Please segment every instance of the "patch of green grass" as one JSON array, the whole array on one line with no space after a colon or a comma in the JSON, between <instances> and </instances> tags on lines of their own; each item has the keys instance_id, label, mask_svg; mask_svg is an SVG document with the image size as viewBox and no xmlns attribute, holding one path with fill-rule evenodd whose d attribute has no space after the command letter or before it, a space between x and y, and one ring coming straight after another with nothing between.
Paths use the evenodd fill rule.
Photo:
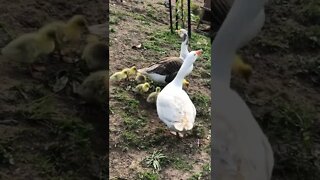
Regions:
<instances>
[{"instance_id":1,"label":"patch of green grass","mask_svg":"<svg viewBox=\"0 0 320 180\"><path fill-rule=\"evenodd\" d=\"M130 96L127 91L122 90L118 90L115 95L114 98L120 102L127 104L124 106L123 107L127 115L127 116L132 115L137 116L138 111L139 107L139 101Z\"/></svg>"},{"instance_id":2,"label":"patch of green grass","mask_svg":"<svg viewBox=\"0 0 320 180\"><path fill-rule=\"evenodd\" d=\"M192 168L192 164L189 164L185 159L178 157L177 157L170 159L170 160L174 168L179 170L190 171Z\"/></svg>"},{"instance_id":3,"label":"patch of green grass","mask_svg":"<svg viewBox=\"0 0 320 180\"><path fill-rule=\"evenodd\" d=\"M168 30L158 30L147 40L149 41L144 42L144 47L147 49L152 50L159 53L164 54L166 53L167 49L176 50L174 51L180 52L181 43L181 39L180 38L176 33L172 33ZM209 62L211 56L210 52L211 50L209 40L207 37L198 34L193 32L190 41L189 45L191 50L197 50L202 49L203 51L201 58L206 60L208 60L204 62L211 64L210 60Z\"/></svg>"},{"instance_id":4,"label":"patch of green grass","mask_svg":"<svg viewBox=\"0 0 320 180\"><path fill-rule=\"evenodd\" d=\"M211 87L211 78L206 78L208 79L204 79L203 82L203 86L209 89L210 91Z\"/></svg>"},{"instance_id":5,"label":"patch of green grass","mask_svg":"<svg viewBox=\"0 0 320 180\"><path fill-rule=\"evenodd\" d=\"M137 179L140 180L159 180L159 178L160 178L158 174L153 172L139 172L137 176Z\"/></svg>"},{"instance_id":6,"label":"patch of green grass","mask_svg":"<svg viewBox=\"0 0 320 180\"><path fill-rule=\"evenodd\" d=\"M191 97L191 99L195 106L197 110L197 116L202 117L210 117L210 113L211 109L210 107L211 101L210 103L211 98L208 96L204 94L203 95L200 91L196 91Z\"/></svg>"},{"instance_id":7,"label":"patch of green grass","mask_svg":"<svg viewBox=\"0 0 320 180\"><path fill-rule=\"evenodd\" d=\"M201 139L204 138L205 138L206 133L204 132L206 132L206 128L202 125L199 124L195 126L192 131L193 136L194 136Z\"/></svg>"},{"instance_id":8,"label":"patch of green grass","mask_svg":"<svg viewBox=\"0 0 320 180\"><path fill-rule=\"evenodd\" d=\"M148 141L147 141L135 132L131 131L124 130L121 136L125 144L122 146L124 146L123 148L124 150L128 149L129 146L133 148L142 149L146 150L146 149L150 148L150 145Z\"/></svg>"},{"instance_id":9,"label":"patch of green grass","mask_svg":"<svg viewBox=\"0 0 320 180\"><path fill-rule=\"evenodd\" d=\"M192 31L191 39L189 45L191 50L197 50L202 49L203 51L203 55L202 53L201 59L205 59L207 61L203 61L210 64L212 63L210 62L211 56L211 48L210 39L207 37L197 33L193 32Z\"/></svg>"},{"instance_id":10,"label":"patch of green grass","mask_svg":"<svg viewBox=\"0 0 320 180\"><path fill-rule=\"evenodd\" d=\"M19 114L22 115L25 119L30 120L44 120L53 119L54 116L57 115L56 108L56 103L52 95L47 95L49 96L46 96L36 99L25 105L20 106L18 115Z\"/></svg>"},{"instance_id":11,"label":"patch of green grass","mask_svg":"<svg viewBox=\"0 0 320 180\"><path fill-rule=\"evenodd\" d=\"M316 85L320 83L320 57L314 56L316 57L307 57L308 61L304 61L306 60L304 59L297 58L297 61L295 58L295 61L291 62L290 65L291 66L297 70L294 73L294 75L298 76L300 78L304 80L302 81L308 81Z\"/></svg>"},{"instance_id":12,"label":"patch of green grass","mask_svg":"<svg viewBox=\"0 0 320 180\"><path fill-rule=\"evenodd\" d=\"M35 164L36 168L40 170L40 174L44 176L50 174L54 173L55 171L55 167L54 165L49 158L45 157L37 156L39 157L34 157L34 159L37 163Z\"/></svg>"},{"instance_id":13,"label":"patch of green grass","mask_svg":"<svg viewBox=\"0 0 320 180\"><path fill-rule=\"evenodd\" d=\"M141 118L134 117L130 117L126 116L128 117L124 117L124 122L126 129L132 130L141 128L145 126L146 124L146 123L145 119Z\"/></svg>"},{"instance_id":14,"label":"patch of green grass","mask_svg":"<svg viewBox=\"0 0 320 180\"><path fill-rule=\"evenodd\" d=\"M121 19L125 19L120 17L129 17L130 17L134 19L135 20L139 21L143 24L145 24L150 25L150 21L151 22L158 19L157 18L153 13L152 15L152 12L154 13L153 11L149 11L151 10L147 11L147 15L141 14L142 13L129 12L119 11L115 12L115 15ZM151 15L149 15L150 13Z\"/></svg>"},{"instance_id":15,"label":"patch of green grass","mask_svg":"<svg viewBox=\"0 0 320 180\"><path fill-rule=\"evenodd\" d=\"M147 14L147 17L154 19L155 20L159 18L157 17L158 15L156 11L152 8L151 7L147 7L146 11L147 10L146 16Z\"/></svg>"},{"instance_id":16,"label":"patch of green grass","mask_svg":"<svg viewBox=\"0 0 320 180\"><path fill-rule=\"evenodd\" d=\"M150 37L148 41L144 42L144 47L147 49L152 50L156 52L158 52L162 54L165 54L167 50L166 48L170 48L174 50L179 51L181 41L180 40L177 34L173 34L169 31L164 31L158 30Z\"/></svg>"},{"instance_id":17,"label":"patch of green grass","mask_svg":"<svg viewBox=\"0 0 320 180\"><path fill-rule=\"evenodd\" d=\"M142 24L146 26L151 26L151 23L147 21L143 21Z\"/></svg>"},{"instance_id":18,"label":"patch of green grass","mask_svg":"<svg viewBox=\"0 0 320 180\"><path fill-rule=\"evenodd\" d=\"M207 165L206 163L203 167L203 173L209 175L210 175L211 171L211 166L209 162Z\"/></svg>"},{"instance_id":19,"label":"patch of green grass","mask_svg":"<svg viewBox=\"0 0 320 180\"><path fill-rule=\"evenodd\" d=\"M165 132L169 130L162 128L157 128L155 132L152 136L148 137L148 142L149 140L150 144L155 144L159 146L160 144L160 146L166 143L175 143L176 140L174 138L168 137L167 137Z\"/></svg>"},{"instance_id":20,"label":"patch of green grass","mask_svg":"<svg viewBox=\"0 0 320 180\"><path fill-rule=\"evenodd\" d=\"M1 145L0 146L0 165L12 165L14 164L14 160L13 156L9 150Z\"/></svg>"},{"instance_id":21,"label":"patch of green grass","mask_svg":"<svg viewBox=\"0 0 320 180\"><path fill-rule=\"evenodd\" d=\"M188 23L186 21L187 19L188 9L186 8L183 9L183 13L184 15L182 18L181 13L181 2L182 1L178 0L175 7L174 11L176 11L177 9L178 21L181 22L181 20L184 24ZM194 22L198 22L200 19L199 14L200 16L200 6L199 6L191 1L191 21ZM174 22L176 22L175 20Z\"/></svg>"},{"instance_id":22,"label":"patch of green grass","mask_svg":"<svg viewBox=\"0 0 320 180\"><path fill-rule=\"evenodd\" d=\"M62 116L60 120L56 120L50 125L49 134L50 136L54 137L52 141L45 145L45 155L54 166L56 171L61 171L59 170L74 172L78 168L82 168L89 167L90 163L87 165L79 164L79 162L90 162L93 155L92 147L91 143L90 136L93 132L93 128L91 124L85 123L81 120L77 118L66 115L67 116Z\"/></svg>"},{"instance_id":23,"label":"patch of green grass","mask_svg":"<svg viewBox=\"0 0 320 180\"><path fill-rule=\"evenodd\" d=\"M204 62L204 68L209 72L206 72L210 74L211 70L211 62L212 61L208 60Z\"/></svg>"},{"instance_id":24,"label":"patch of green grass","mask_svg":"<svg viewBox=\"0 0 320 180\"><path fill-rule=\"evenodd\" d=\"M124 151L128 150L129 147L132 148L140 150L147 150L155 146L156 145L157 146L160 145L155 143L163 143L164 139L164 136L160 136L158 137L154 136L150 137L151 136L146 136L144 135L148 132L146 130L142 130L142 132L139 128L139 130L124 130L121 136L121 137L123 140L123 142L121 146L122 150Z\"/></svg>"},{"instance_id":25,"label":"patch of green grass","mask_svg":"<svg viewBox=\"0 0 320 180\"><path fill-rule=\"evenodd\" d=\"M201 172L197 172L192 175L188 180L201 180L208 179L210 176L211 168L210 164L205 164L203 167L202 171Z\"/></svg>"},{"instance_id":26,"label":"patch of green grass","mask_svg":"<svg viewBox=\"0 0 320 180\"><path fill-rule=\"evenodd\" d=\"M109 30L110 33L115 33L116 32L114 28L110 27Z\"/></svg>"},{"instance_id":27,"label":"patch of green grass","mask_svg":"<svg viewBox=\"0 0 320 180\"><path fill-rule=\"evenodd\" d=\"M319 138L319 131L316 124L316 118L314 113L304 105L295 103L289 104L285 103L279 99L273 101L271 108L260 121L262 126L274 148L275 159L277 159L277 163L274 169L275 173L280 175L286 172L285 174L290 174L291 179L307 179L320 175L319 169L320 159L316 154L318 152L315 139Z\"/></svg>"},{"instance_id":28,"label":"patch of green grass","mask_svg":"<svg viewBox=\"0 0 320 180\"><path fill-rule=\"evenodd\" d=\"M195 173L189 178L187 179L189 180L202 180L202 174L200 173Z\"/></svg>"},{"instance_id":29,"label":"patch of green grass","mask_svg":"<svg viewBox=\"0 0 320 180\"><path fill-rule=\"evenodd\" d=\"M153 168L154 171L160 171L161 169L162 163L167 161L167 157L163 154L162 153L161 151L155 150L152 154L144 159L145 164L149 167Z\"/></svg>"},{"instance_id":30,"label":"patch of green grass","mask_svg":"<svg viewBox=\"0 0 320 180\"><path fill-rule=\"evenodd\" d=\"M120 18L117 16L110 16L109 23L111 25L118 25L120 21Z\"/></svg>"},{"instance_id":31,"label":"patch of green grass","mask_svg":"<svg viewBox=\"0 0 320 180\"><path fill-rule=\"evenodd\" d=\"M314 26L312 26L294 31L290 34L289 40L289 44L292 49L297 50L318 50L320 47L320 26L316 25Z\"/></svg>"},{"instance_id":32,"label":"patch of green grass","mask_svg":"<svg viewBox=\"0 0 320 180\"><path fill-rule=\"evenodd\" d=\"M208 154L211 154L211 144L208 144L208 145L204 147L204 151Z\"/></svg>"},{"instance_id":33,"label":"patch of green grass","mask_svg":"<svg viewBox=\"0 0 320 180\"><path fill-rule=\"evenodd\" d=\"M314 23L315 24L319 23L320 13L320 5L319 1L314 0L310 0L308 3L304 3L302 4L303 6L300 11L301 15L303 15L304 16L306 20L310 21L310 23Z\"/></svg>"},{"instance_id":34,"label":"patch of green grass","mask_svg":"<svg viewBox=\"0 0 320 180\"><path fill-rule=\"evenodd\" d=\"M259 46L260 46L266 50L266 51L271 52L275 52L279 50L283 51L289 48L288 42L284 42L286 41L282 39L282 37L273 36L267 37L260 37L260 35L258 41L257 39Z\"/></svg>"},{"instance_id":35,"label":"patch of green grass","mask_svg":"<svg viewBox=\"0 0 320 180\"><path fill-rule=\"evenodd\" d=\"M200 15L201 10L199 5L196 4L191 2L190 7L191 5L191 10L192 14L196 15Z\"/></svg>"}]
</instances>

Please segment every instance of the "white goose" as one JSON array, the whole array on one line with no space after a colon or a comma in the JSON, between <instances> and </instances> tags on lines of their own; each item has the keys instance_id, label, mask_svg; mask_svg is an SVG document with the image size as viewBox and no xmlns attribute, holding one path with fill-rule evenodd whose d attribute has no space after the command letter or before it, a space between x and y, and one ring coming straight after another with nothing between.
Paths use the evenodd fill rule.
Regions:
<instances>
[{"instance_id":1,"label":"white goose","mask_svg":"<svg viewBox=\"0 0 320 180\"><path fill-rule=\"evenodd\" d=\"M155 82L166 84L172 81L176 75L183 62L183 58L184 60L189 52L188 47L189 39L187 30L183 29L178 29L180 30L176 30L176 31L182 39L182 40L179 57L166 57L160 60L159 62L155 63L148 67L137 70L142 74L148 76L149 78ZM187 71L187 75L190 74L193 69L193 65L191 65Z\"/></svg>"},{"instance_id":2,"label":"white goose","mask_svg":"<svg viewBox=\"0 0 320 180\"><path fill-rule=\"evenodd\" d=\"M163 121L172 132L173 133L178 135L183 136L180 132L190 130L193 128L196 115L196 109L194 105L190 99L187 93L182 89L183 79L187 74L190 67L202 53L202 49L197 51L191 51L187 56L177 74L175 78L167 85L164 88L158 95L156 103L158 115L161 121Z\"/></svg>"},{"instance_id":3,"label":"white goose","mask_svg":"<svg viewBox=\"0 0 320 180\"><path fill-rule=\"evenodd\" d=\"M212 76L214 80L212 85L213 89L212 94L212 114L214 119L212 133L213 131L212 142L212 156L216 158L211 166L215 167L212 179L237 180L271 180L274 161L273 152L270 143L257 122L243 99L234 91L230 88L231 70L231 66L234 55L237 49L253 38L260 30L264 22L264 6L265 0L235 0L231 9L213 41L211 55L214 60L212 66Z\"/></svg>"}]
</instances>

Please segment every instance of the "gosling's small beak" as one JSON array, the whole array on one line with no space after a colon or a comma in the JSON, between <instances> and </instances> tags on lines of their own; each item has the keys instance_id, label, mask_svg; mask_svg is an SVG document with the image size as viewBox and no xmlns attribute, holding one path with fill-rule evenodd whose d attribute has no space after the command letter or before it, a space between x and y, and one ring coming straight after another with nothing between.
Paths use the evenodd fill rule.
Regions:
<instances>
[{"instance_id":1,"label":"gosling's small beak","mask_svg":"<svg viewBox=\"0 0 320 180\"><path fill-rule=\"evenodd\" d=\"M179 30L175 30L175 32L179 33L181 31Z\"/></svg>"},{"instance_id":2,"label":"gosling's small beak","mask_svg":"<svg viewBox=\"0 0 320 180\"><path fill-rule=\"evenodd\" d=\"M203 51L204 50L197 50L195 53L198 55L196 56L201 56Z\"/></svg>"}]
</instances>

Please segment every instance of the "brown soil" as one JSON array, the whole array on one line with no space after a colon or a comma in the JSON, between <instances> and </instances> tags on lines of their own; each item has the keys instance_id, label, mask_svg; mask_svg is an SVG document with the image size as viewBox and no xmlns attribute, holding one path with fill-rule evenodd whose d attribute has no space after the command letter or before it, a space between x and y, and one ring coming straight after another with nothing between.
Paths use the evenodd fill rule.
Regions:
<instances>
[{"instance_id":1,"label":"brown soil","mask_svg":"<svg viewBox=\"0 0 320 180\"><path fill-rule=\"evenodd\" d=\"M182 139L178 139L174 136L170 134L166 126L159 120L154 104L147 104L146 97L151 91L142 96L135 94L131 90L137 83L133 81L128 82L124 82L119 86L114 85L110 87L110 108L114 114L110 114L110 137L109 141L110 159L110 179L152 179L144 176L148 172L158 177L158 179L186 179L198 177L197 174L201 174L201 179L209 179L209 172L204 172L203 168L210 163L210 141L208 137L210 136L209 113L204 116L198 116L196 127L204 129L204 135L198 137L192 134ZM179 55L180 40L176 34L176 42L179 48L174 48L169 43L160 48L164 50L159 53L147 48L139 49L133 49L132 46L140 44L145 44L158 32L170 32L168 18L168 13L161 0L142 2L130 1L122 3L111 1L110 8L110 53L110 73L135 65L138 68L143 68L158 60L162 57ZM210 78L201 79L200 72L204 71L203 65L210 59L202 59L197 62L198 69L188 78L191 87L187 90L191 97L195 94L203 94L210 98L210 91L207 82ZM144 165L144 159L149 156L155 151L159 151L166 156L165 160L160 161L161 170L153 172L154 168ZM144 119L144 123L135 128L131 129L127 121L137 121L141 118ZM209 104L203 107L207 113L209 111ZM136 109L131 109L133 102L137 103ZM128 138L127 134L135 134L136 136ZM197 138L200 142L200 147L198 147ZM198 132L195 129L192 133ZM181 159L181 163L176 159Z\"/></svg>"},{"instance_id":2,"label":"brown soil","mask_svg":"<svg viewBox=\"0 0 320 180\"><path fill-rule=\"evenodd\" d=\"M251 109L255 117L268 137L273 147L275 158L275 163L273 179L314 179L320 172L318 151L319 143L319 123L320 111L319 104L320 100L319 91L319 63L320 57L319 50L320 46L319 41L320 36L319 15L319 4L314 1L297 1L293 0L285 1L275 1L268 2L266 9L266 21L262 30L256 38L240 51L248 63L252 65L254 72L249 84L244 83L240 78L234 77L232 83L232 87L237 90L247 103ZM306 133L309 138L304 138Z\"/></svg>"},{"instance_id":3,"label":"brown soil","mask_svg":"<svg viewBox=\"0 0 320 180\"><path fill-rule=\"evenodd\" d=\"M57 93L53 93L50 84L54 79L58 71L65 70L71 78L81 81L88 74L80 69L79 64L70 64L58 60L57 56L53 55L41 59L47 70L38 77L44 77L40 80L34 78L26 71L26 67L18 63L10 61L0 55L0 134L0 179L106 179L106 127L105 121L106 112L99 107L83 103L81 99L71 92L70 85ZM2 1L0 9L0 49L13 39L22 34L35 31L43 25L54 20L67 20L75 14L83 14L91 25L105 23L106 4L101 1L85 1L81 0L71 1L64 1L60 0L50 1L29 0L23 1ZM80 56L70 56L71 59L76 59Z\"/></svg>"}]
</instances>

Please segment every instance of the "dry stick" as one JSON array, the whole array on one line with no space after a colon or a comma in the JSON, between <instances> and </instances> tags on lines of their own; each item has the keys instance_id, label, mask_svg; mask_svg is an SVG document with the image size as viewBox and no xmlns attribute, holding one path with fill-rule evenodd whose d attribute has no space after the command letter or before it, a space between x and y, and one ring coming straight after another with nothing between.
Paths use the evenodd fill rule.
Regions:
<instances>
[{"instance_id":1,"label":"dry stick","mask_svg":"<svg viewBox=\"0 0 320 180\"><path fill-rule=\"evenodd\" d=\"M187 0L188 2L188 36L191 40L191 11L190 10L191 2L190 1L192 0Z\"/></svg>"},{"instance_id":2,"label":"dry stick","mask_svg":"<svg viewBox=\"0 0 320 180\"><path fill-rule=\"evenodd\" d=\"M184 2L185 1L181 0L181 16L182 24L182 28L184 28L184 9L183 4Z\"/></svg>"},{"instance_id":3,"label":"dry stick","mask_svg":"<svg viewBox=\"0 0 320 180\"><path fill-rule=\"evenodd\" d=\"M169 9L170 21L170 25L171 33L173 33L172 19L172 7L171 0L169 0Z\"/></svg>"},{"instance_id":4,"label":"dry stick","mask_svg":"<svg viewBox=\"0 0 320 180\"><path fill-rule=\"evenodd\" d=\"M178 0L174 1L176 2L175 11L176 17L175 15L176 19L176 31L178 28L178 12L177 14L178 10L178 6L177 8L178 2Z\"/></svg>"}]
</instances>

